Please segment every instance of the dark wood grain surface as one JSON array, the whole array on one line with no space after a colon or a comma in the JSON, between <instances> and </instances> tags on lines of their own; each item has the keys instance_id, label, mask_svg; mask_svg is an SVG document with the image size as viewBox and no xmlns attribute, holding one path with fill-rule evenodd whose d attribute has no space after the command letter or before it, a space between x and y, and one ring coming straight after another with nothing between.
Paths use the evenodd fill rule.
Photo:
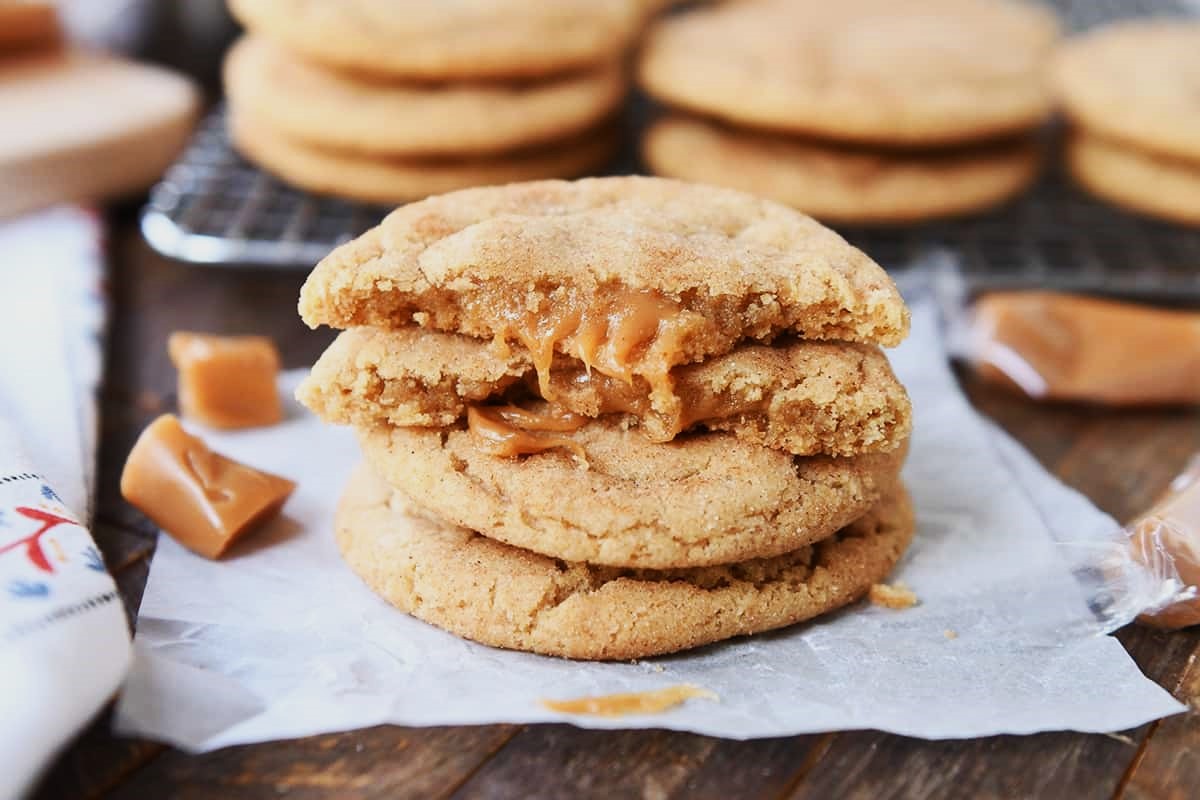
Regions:
<instances>
[{"instance_id":1,"label":"dark wood grain surface","mask_svg":"<svg viewBox=\"0 0 1200 800\"><path fill-rule=\"evenodd\" d=\"M1051 734L953 742L926 742L868 731L739 742L662 731L596 732L561 725L418 729L385 727L285 742L237 747L194 757L157 744L113 737L105 713L55 763L35 795L39 798L378 798L631 797L658 798L866 798L1063 797L1188 798L1200 796L1200 714L1190 713L1114 735ZM175 329L270 334L279 344L287 367L309 365L330 339L330 333L307 331L295 315L301 273L187 267L159 258L140 240L131 211L114 214L110 278L112 312L103 400L98 517L93 530L134 618L155 546L155 528L120 500L116 487L120 468L137 433L155 415L175 408L174 373L166 357L165 336ZM1111 411L1073 406L1043 407L963 379L974 403L1025 443L1042 463L1121 520L1143 509L1200 446L1200 415L1191 410ZM1118 636L1146 674L1192 706L1200 709L1200 631L1166 633L1131 627ZM1097 687L1096 703L1104 702L1103 687Z\"/></svg>"}]
</instances>

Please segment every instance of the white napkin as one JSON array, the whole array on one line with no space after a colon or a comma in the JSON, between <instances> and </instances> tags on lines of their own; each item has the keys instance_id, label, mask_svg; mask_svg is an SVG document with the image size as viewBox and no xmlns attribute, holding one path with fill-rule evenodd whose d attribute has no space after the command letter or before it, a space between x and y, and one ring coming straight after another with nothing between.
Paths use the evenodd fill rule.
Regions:
<instances>
[{"instance_id":1,"label":"white napkin","mask_svg":"<svg viewBox=\"0 0 1200 800\"><path fill-rule=\"evenodd\" d=\"M96 392L100 371L102 236L100 222L81 208L60 208L0 224L0 688L0 797L15 797L26 790L51 757L113 695L130 661L129 633L120 596L85 525L90 516L96 446Z\"/></svg>"},{"instance_id":2,"label":"white napkin","mask_svg":"<svg viewBox=\"0 0 1200 800\"><path fill-rule=\"evenodd\" d=\"M899 612L862 604L796 628L637 663L582 663L499 650L467 642L397 612L369 591L338 557L331 530L335 502L359 455L351 432L324 425L294 405L284 425L237 433L202 432L216 450L300 482L282 517L218 564L196 557L167 538L160 539L140 612L133 670L117 709L117 728L197 750L390 723L416 725L565 721L588 727L663 727L733 738L777 736L840 729L873 728L926 738L967 737L1049 730L1112 731L1181 711L1185 708L1141 674L1117 641L1101 632L1122 620L1094 617L1087 604L1094 589L1077 581L1060 541L1107 542L1118 526L1083 497L1047 474L1021 447L971 410L949 371L930 305L916 305L911 339L893 354L897 372L912 394L917 420L906 475L920 523L913 546L895 574L921 596L920 606ZM716 691L721 701L693 700L665 714L617 719L566 716L547 711L538 700L651 689L686 681ZM290 372L283 388L289 393L301 376Z\"/></svg>"}]
</instances>

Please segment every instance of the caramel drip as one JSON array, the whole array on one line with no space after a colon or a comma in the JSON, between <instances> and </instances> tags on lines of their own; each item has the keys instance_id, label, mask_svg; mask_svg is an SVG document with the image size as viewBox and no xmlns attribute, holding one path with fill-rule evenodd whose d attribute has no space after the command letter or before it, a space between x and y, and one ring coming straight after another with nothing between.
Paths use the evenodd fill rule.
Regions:
<instances>
[{"instance_id":1,"label":"caramel drip","mask_svg":"<svg viewBox=\"0 0 1200 800\"><path fill-rule=\"evenodd\" d=\"M654 291L610 288L588 297L575 290L566 290L565 296L548 298L535 310L523 309L501 312L497 333L500 339L515 338L532 353L541 395L548 400L555 399L550 380L550 368L556 350L578 358L589 373L594 370L632 385L635 374L644 377L654 390L672 391L669 370L677 361L694 315L676 302ZM654 346L661 356L648 364L642 357Z\"/></svg>"},{"instance_id":2,"label":"caramel drip","mask_svg":"<svg viewBox=\"0 0 1200 800\"><path fill-rule=\"evenodd\" d=\"M702 392L689 398L689 402L684 404L679 420L679 430L684 430L696 424L708 421L723 420L744 415L757 413L766 409L769 404L769 395L764 395L757 398L732 396L725 394L710 394Z\"/></svg>"},{"instance_id":3,"label":"caramel drip","mask_svg":"<svg viewBox=\"0 0 1200 800\"><path fill-rule=\"evenodd\" d=\"M649 714L660 713L675 707L692 698L702 698L716 701L720 698L712 691L688 684L680 684L656 690L641 692L577 698L569 700L541 700L542 706L555 712L613 717L635 714Z\"/></svg>"},{"instance_id":4,"label":"caramel drip","mask_svg":"<svg viewBox=\"0 0 1200 800\"><path fill-rule=\"evenodd\" d=\"M603 374L581 370L560 376L555 387L559 403L597 416L614 413L626 413L645 418L655 412L646 383L637 382L627 384ZM660 414L674 435L699 423L726 419L760 412L766 409L770 401L770 394L765 392L748 395L727 392L713 393L708 386L689 382L687 376L673 375L675 389L681 401L675 414Z\"/></svg>"},{"instance_id":5,"label":"caramel drip","mask_svg":"<svg viewBox=\"0 0 1200 800\"><path fill-rule=\"evenodd\" d=\"M486 451L495 456L510 457L538 453L557 448L568 449L582 460L587 460L583 446L567 436L548 435L552 432L573 432L587 422L585 417L551 406L544 413L511 406L470 406L467 411L468 429L484 443Z\"/></svg>"}]
</instances>

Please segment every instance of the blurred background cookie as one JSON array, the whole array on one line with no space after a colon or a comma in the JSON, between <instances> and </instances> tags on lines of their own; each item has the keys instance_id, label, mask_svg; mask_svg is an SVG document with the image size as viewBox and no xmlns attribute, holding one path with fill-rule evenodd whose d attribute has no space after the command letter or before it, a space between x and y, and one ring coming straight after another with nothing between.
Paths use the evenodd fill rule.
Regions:
<instances>
[{"instance_id":1,"label":"blurred background cookie","mask_svg":"<svg viewBox=\"0 0 1200 800\"><path fill-rule=\"evenodd\" d=\"M668 18L649 33L639 71L641 86L663 102L752 127L872 144L929 146L970 141L1023 131L1040 123L1051 111L1051 96L1042 71L1058 31L1053 15L1041 7L1002 0L929 0L919 3L898 3L891 0L778 0L722 5Z\"/></svg>"},{"instance_id":2,"label":"blurred background cookie","mask_svg":"<svg viewBox=\"0 0 1200 800\"><path fill-rule=\"evenodd\" d=\"M625 96L625 80L621 64L613 61L544 81L532 82L427 85L372 81L318 67L266 40L248 36L233 46L226 62L225 83L229 102L236 108L246 108L281 132L316 146L359 152L407 156L459 154L473 155L515 149L576 134L610 116Z\"/></svg>"},{"instance_id":3,"label":"blurred background cookie","mask_svg":"<svg viewBox=\"0 0 1200 800\"><path fill-rule=\"evenodd\" d=\"M1084 131L1075 134L1066 146L1066 158L1070 173L1079 184L1098 196L1123 207L1183 224L1200 225L1200 161L1193 162L1129 146Z\"/></svg>"},{"instance_id":4,"label":"blurred background cookie","mask_svg":"<svg viewBox=\"0 0 1200 800\"><path fill-rule=\"evenodd\" d=\"M654 123L643 138L643 158L655 173L743 189L797 207L821 219L849 223L898 223L967 213L1000 203L1027 187L1036 177L1040 160L1038 146L1030 137L970 148L923 150L889 150L848 147L832 142L738 129L700 118L674 114Z\"/></svg>"},{"instance_id":5,"label":"blurred background cookie","mask_svg":"<svg viewBox=\"0 0 1200 800\"><path fill-rule=\"evenodd\" d=\"M658 174L724 184L777 199L822 219L866 223L911 222L981 210L1005 201L1036 178L1038 157L1027 133L1043 124L1053 108L1044 69L1059 31L1054 15L1041 7L1003 0L930 0L918 4L866 0L826 3L815 0L769 0L721 5L667 18L650 31L637 71L642 88L662 102L709 118L675 116L654 126L643 143L645 161Z\"/></svg>"},{"instance_id":6,"label":"blurred background cookie","mask_svg":"<svg viewBox=\"0 0 1200 800\"><path fill-rule=\"evenodd\" d=\"M318 147L291 138L249 112L240 111L230 115L229 132L234 144L244 156L292 184L316 193L331 194L366 202L395 203L463 188L545 178L583 175L602 167L611 157L617 145L616 131L608 128L593 131L564 142L506 154L497 158L425 158L371 157L352 152Z\"/></svg>"},{"instance_id":7,"label":"blurred background cookie","mask_svg":"<svg viewBox=\"0 0 1200 800\"><path fill-rule=\"evenodd\" d=\"M1151 20L1113 24L1069 40L1060 48L1053 65L1054 84L1066 114L1081 132L1067 148L1070 171L1081 185L1107 200L1141 212L1181 222L1200 223L1200 23L1181 20Z\"/></svg>"},{"instance_id":8,"label":"blurred background cookie","mask_svg":"<svg viewBox=\"0 0 1200 800\"><path fill-rule=\"evenodd\" d=\"M249 160L294 186L344 198L382 203L399 203L467 186L556 177L574 177L602 169L616 149L616 128L608 123L628 94L625 53L647 12L634 0L599 0L547 4L521 0L474 0L450 5L424 0L401 2L295 3L284 0L233 0L230 7L251 32L227 54L224 75L233 145Z\"/></svg>"},{"instance_id":9,"label":"blurred background cookie","mask_svg":"<svg viewBox=\"0 0 1200 800\"><path fill-rule=\"evenodd\" d=\"M334 67L410 80L450 80L544 76L584 67L607 60L631 43L644 13L642 0L460 0L451 4L437 0L306 2L291 0L229 0L230 9L247 28L306 56Z\"/></svg>"}]
</instances>

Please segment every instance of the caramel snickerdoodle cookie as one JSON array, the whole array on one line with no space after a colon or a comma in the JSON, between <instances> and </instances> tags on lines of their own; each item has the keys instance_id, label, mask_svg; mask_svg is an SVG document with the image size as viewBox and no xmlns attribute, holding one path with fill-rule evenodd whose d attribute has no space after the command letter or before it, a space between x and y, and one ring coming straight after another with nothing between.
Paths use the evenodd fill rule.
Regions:
<instances>
[{"instance_id":1,"label":"caramel snickerdoodle cookie","mask_svg":"<svg viewBox=\"0 0 1200 800\"><path fill-rule=\"evenodd\" d=\"M680 405L669 414L654 410L650 404L650 387L641 379L628 383L588 370L577 360L559 354L551 365L549 384L555 403L572 412L590 417L627 413L649 440L663 442L692 427L731 431L741 440L797 454L853 455L894 450L910 433L912 407L879 347L861 344L786 340L770 346L750 344L697 364L676 367L670 374ZM512 347L503 355L483 340L411 327L390 330L363 326L342 333L317 362L296 396L326 421L366 428L382 425L440 427L455 425L472 405L535 395L538 388L532 356L524 348Z\"/></svg>"},{"instance_id":2,"label":"caramel snickerdoodle cookie","mask_svg":"<svg viewBox=\"0 0 1200 800\"><path fill-rule=\"evenodd\" d=\"M1200 225L1200 161L1184 160L1138 148L1091 134L1084 130L1075 133L1066 145L1066 160L1073 178L1087 190L1108 201L1131 210L1186 225Z\"/></svg>"},{"instance_id":3,"label":"caramel snickerdoodle cookie","mask_svg":"<svg viewBox=\"0 0 1200 800\"><path fill-rule=\"evenodd\" d=\"M663 410L678 405L668 374L672 367L728 352L745 339L768 340L781 334L895 345L907 334L909 314L894 284L878 265L835 233L788 207L740 192L658 178L616 177L565 182L547 181L456 192L405 206L389 215L381 225L337 249L318 264L301 290L300 314L309 325L401 327L409 324L520 345L531 352L546 397L554 352L565 353L604 375L628 381L640 376L650 384L652 405Z\"/></svg>"},{"instance_id":4,"label":"caramel snickerdoodle cookie","mask_svg":"<svg viewBox=\"0 0 1200 800\"><path fill-rule=\"evenodd\" d=\"M1176 19L1122 21L1067 40L1056 55L1053 66L1054 83L1067 115L1091 133L1141 149L1200 164L1200 22ZM1145 160L1138 156L1130 155L1130 159ZM1156 190L1146 186L1147 193Z\"/></svg>"},{"instance_id":5,"label":"caramel snickerdoodle cookie","mask_svg":"<svg viewBox=\"0 0 1200 800\"><path fill-rule=\"evenodd\" d=\"M402 156L478 155L508 151L550 141L559 141L600 123L613 112L625 93L624 69L616 60L588 70L534 82L439 84L435 85L369 80L312 64L265 39L251 36L236 43L228 54L224 70L226 91L232 106L247 109L275 131L316 147L358 153Z\"/></svg>"},{"instance_id":6,"label":"caramel snickerdoodle cookie","mask_svg":"<svg viewBox=\"0 0 1200 800\"><path fill-rule=\"evenodd\" d=\"M1027 137L1016 141L942 150L863 150L812 139L737 129L696 117L673 115L655 122L642 140L643 157L656 174L741 189L782 202L824 221L877 224L904 223L968 213L1002 203L1028 186L1037 176L1040 159L1037 144Z\"/></svg>"},{"instance_id":7,"label":"caramel snickerdoodle cookie","mask_svg":"<svg viewBox=\"0 0 1200 800\"><path fill-rule=\"evenodd\" d=\"M1036 5L1006 0L926 0L916 3L887 0L782 0L778 2L732 3L667 18L648 34L639 68L639 81L652 95L669 104L748 126L846 141L889 145L932 146L1004 135L1032 128L1045 119L1053 108L1045 68L1059 29L1051 12Z\"/></svg>"},{"instance_id":8,"label":"caramel snickerdoodle cookie","mask_svg":"<svg viewBox=\"0 0 1200 800\"><path fill-rule=\"evenodd\" d=\"M430 516L365 468L358 469L344 494L335 521L337 541L347 563L374 591L401 610L462 637L493 646L579 659L630 659L662 654L794 624L854 602L891 571L911 540L914 524L910 499L896 482L871 510L821 542L773 557L705 568L668 570L622 569L561 561L512 547Z\"/></svg>"},{"instance_id":9,"label":"caramel snickerdoodle cookie","mask_svg":"<svg viewBox=\"0 0 1200 800\"><path fill-rule=\"evenodd\" d=\"M357 431L367 462L384 479L435 515L509 544L567 560L619 566L658 568L703 566L777 555L822 539L868 511L900 469L907 449L850 457L798 457L740 440L728 433L699 433L656 444L608 416L555 435L556 449L515 458L493 455L489 443L471 429L372 428Z\"/></svg>"},{"instance_id":10,"label":"caramel snickerdoodle cookie","mask_svg":"<svg viewBox=\"0 0 1200 800\"><path fill-rule=\"evenodd\" d=\"M311 146L280 132L246 109L231 105L229 127L232 143L244 157L291 184L310 191L374 203L400 203L466 187L508 183L554 177L570 177L598 170L610 159L617 146L616 132L606 127L562 143L480 158L414 158L378 157Z\"/></svg>"},{"instance_id":11,"label":"caramel snickerdoodle cookie","mask_svg":"<svg viewBox=\"0 0 1200 800\"><path fill-rule=\"evenodd\" d=\"M541 76L581 68L612 60L632 42L644 14L640 0L460 0L450 3L439 0L342 0L338 2L315 2L311 0L230 0L230 10L250 31L270 39L317 62L348 70L425 81Z\"/></svg>"}]
</instances>

